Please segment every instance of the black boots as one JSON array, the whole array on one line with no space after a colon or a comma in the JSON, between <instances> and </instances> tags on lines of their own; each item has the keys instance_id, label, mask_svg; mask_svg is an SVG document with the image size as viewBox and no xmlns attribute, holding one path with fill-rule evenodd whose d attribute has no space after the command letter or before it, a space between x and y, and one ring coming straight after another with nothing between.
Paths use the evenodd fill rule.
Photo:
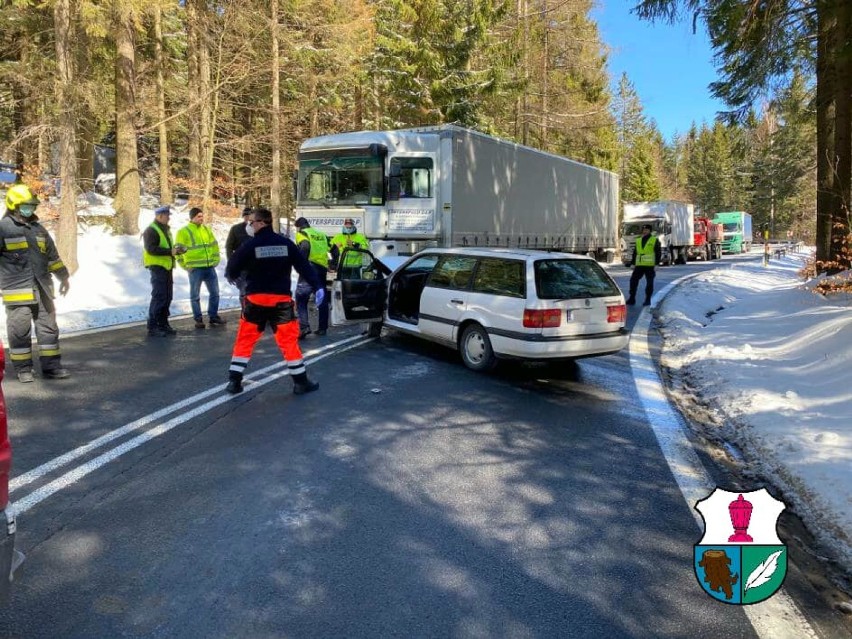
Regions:
<instances>
[{"instance_id":1,"label":"black boots","mask_svg":"<svg viewBox=\"0 0 852 639\"><path fill-rule=\"evenodd\" d=\"M239 393L243 391L242 380L242 374L234 371L229 371L229 381L226 387L226 390L228 393L235 394Z\"/></svg>"},{"instance_id":2,"label":"black boots","mask_svg":"<svg viewBox=\"0 0 852 639\"><path fill-rule=\"evenodd\" d=\"M316 391L319 387L319 383L312 381L308 378L306 372L293 376L294 384L293 393L297 395L301 395ZM243 377L241 373L229 371L229 381L226 387L226 391L231 394L237 394L243 391L242 379Z\"/></svg>"},{"instance_id":3,"label":"black boots","mask_svg":"<svg viewBox=\"0 0 852 639\"><path fill-rule=\"evenodd\" d=\"M301 395L316 391L319 387L319 383L311 381L308 377L306 373L302 373L293 376L294 386L293 392L297 395Z\"/></svg>"},{"instance_id":4,"label":"black boots","mask_svg":"<svg viewBox=\"0 0 852 639\"><path fill-rule=\"evenodd\" d=\"M626 301L626 305L635 305L635 297L631 296Z\"/></svg>"}]
</instances>

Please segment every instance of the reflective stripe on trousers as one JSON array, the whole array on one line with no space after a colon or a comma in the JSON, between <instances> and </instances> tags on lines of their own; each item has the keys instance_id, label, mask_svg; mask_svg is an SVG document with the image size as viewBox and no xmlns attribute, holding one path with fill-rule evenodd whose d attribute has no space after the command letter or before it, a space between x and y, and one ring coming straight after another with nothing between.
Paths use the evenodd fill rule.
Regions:
<instances>
[{"instance_id":1,"label":"reflective stripe on trousers","mask_svg":"<svg viewBox=\"0 0 852 639\"><path fill-rule=\"evenodd\" d=\"M298 343L299 328L298 321L294 320L276 326L274 338L287 363L289 375L294 376L305 372L305 368L302 353ZM241 316L238 327L229 370L234 373L243 374L248 364L257 342L263 334L258 325L247 321ZM274 296L278 302L292 302L290 296Z\"/></svg>"}]
</instances>

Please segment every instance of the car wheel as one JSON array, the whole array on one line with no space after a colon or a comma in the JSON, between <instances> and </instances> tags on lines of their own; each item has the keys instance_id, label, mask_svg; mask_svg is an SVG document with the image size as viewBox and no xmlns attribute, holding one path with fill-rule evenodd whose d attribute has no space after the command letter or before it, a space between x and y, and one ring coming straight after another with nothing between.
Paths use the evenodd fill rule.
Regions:
<instances>
[{"instance_id":1,"label":"car wheel","mask_svg":"<svg viewBox=\"0 0 852 639\"><path fill-rule=\"evenodd\" d=\"M469 368L475 371L482 372L493 369L497 362L487 333L483 327L477 324L471 324L463 331L459 345L459 350L464 363Z\"/></svg>"}]
</instances>

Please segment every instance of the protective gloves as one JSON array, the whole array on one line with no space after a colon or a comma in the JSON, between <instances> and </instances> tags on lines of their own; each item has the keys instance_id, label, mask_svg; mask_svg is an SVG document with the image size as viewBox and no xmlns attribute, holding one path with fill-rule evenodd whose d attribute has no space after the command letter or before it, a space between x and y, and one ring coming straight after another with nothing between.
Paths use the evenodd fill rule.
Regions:
<instances>
[{"instance_id":1,"label":"protective gloves","mask_svg":"<svg viewBox=\"0 0 852 639\"><path fill-rule=\"evenodd\" d=\"M323 304L325 297L325 290L321 288L316 290L315 295L315 301L318 306Z\"/></svg>"}]
</instances>

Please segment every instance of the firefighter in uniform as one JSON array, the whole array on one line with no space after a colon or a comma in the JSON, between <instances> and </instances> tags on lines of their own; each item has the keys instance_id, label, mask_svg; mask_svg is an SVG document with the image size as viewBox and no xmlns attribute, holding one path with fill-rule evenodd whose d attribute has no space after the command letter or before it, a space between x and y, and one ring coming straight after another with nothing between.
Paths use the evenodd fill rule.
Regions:
<instances>
[{"instance_id":1,"label":"firefighter in uniform","mask_svg":"<svg viewBox=\"0 0 852 639\"><path fill-rule=\"evenodd\" d=\"M328 256L329 244L327 236L319 230L313 229L304 217L300 217L295 222L296 232L296 243L303 255L309 260L325 290L326 281L329 263ZM300 330L299 337L303 338L311 333L308 309L308 304L310 296L315 290L303 275L298 280L296 291L296 301ZM322 303L316 302L319 314L317 335L325 335L328 328L329 318L328 293L324 290L323 299Z\"/></svg>"},{"instance_id":2,"label":"firefighter in uniform","mask_svg":"<svg viewBox=\"0 0 852 639\"><path fill-rule=\"evenodd\" d=\"M5 197L6 212L0 223L0 283L6 314L10 356L18 378L23 383L33 382L32 325L35 325L42 375L48 379L60 379L69 377L68 371L62 367L55 311L52 274L60 281L59 293L64 296L69 291L69 273L60 258L54 242L46 230L41 226L35 213L39 201L25 184L17 184L9 188Z\"/></svg>"},{"instance_id":3,"label":"firefighter in uniform","mask_svg":"<svg viewBox=\"0 0 852 639\"><path fill-rule=\"evenodd\" d=\"M259 207L251 213L249 231L250 239L241 246L227 262L226 277L231 283L244 272L246 279L246 300L238 327L229 370L228 393L241 393L243 375L258 340L268 324L273 329L276 342L283 355L294 382L294 393L299 395L318 390L319 384L308 379L298 341L299 328L291 292L291 267L295 269L317 292L318 304L322 303L325 292L312 266L299 250L293 241L273 231L271 211Z\"/></svg>"},{"instance_id":4,"label":"firefighter in uniform","mask_svg":"<svg viewBox=\"0 0 852 639\"><path fill-rule=\"evenodd\" d=\"M634 267L629 284L629 297L625 304L635 305L635 298L640 280L645 277L646 281L644 306L650 306L654 289L655 267L661 260L661 247L656 237L651 235L651 225L643 225L642 230L642 235L637 238L634 253L631 263Z\"/></svg>"},{"instance_id":5,"label":"firefighter in uniform","mask_svg":"<svg viewBox=\"0 0 852 639\"><path fill-rule=\"evenodd\" d=\"M357 254L350 254L348 264L340 264L340 258L342 253L345 248L354 248L369 249L369 242L363 234L358 233L353 219L349 218L344 220L342 232L334 236L331 241L332 266L332 270L345 269L351 267L360 267L361 263L361 257Z\"/></svg>"}]
</instances>

